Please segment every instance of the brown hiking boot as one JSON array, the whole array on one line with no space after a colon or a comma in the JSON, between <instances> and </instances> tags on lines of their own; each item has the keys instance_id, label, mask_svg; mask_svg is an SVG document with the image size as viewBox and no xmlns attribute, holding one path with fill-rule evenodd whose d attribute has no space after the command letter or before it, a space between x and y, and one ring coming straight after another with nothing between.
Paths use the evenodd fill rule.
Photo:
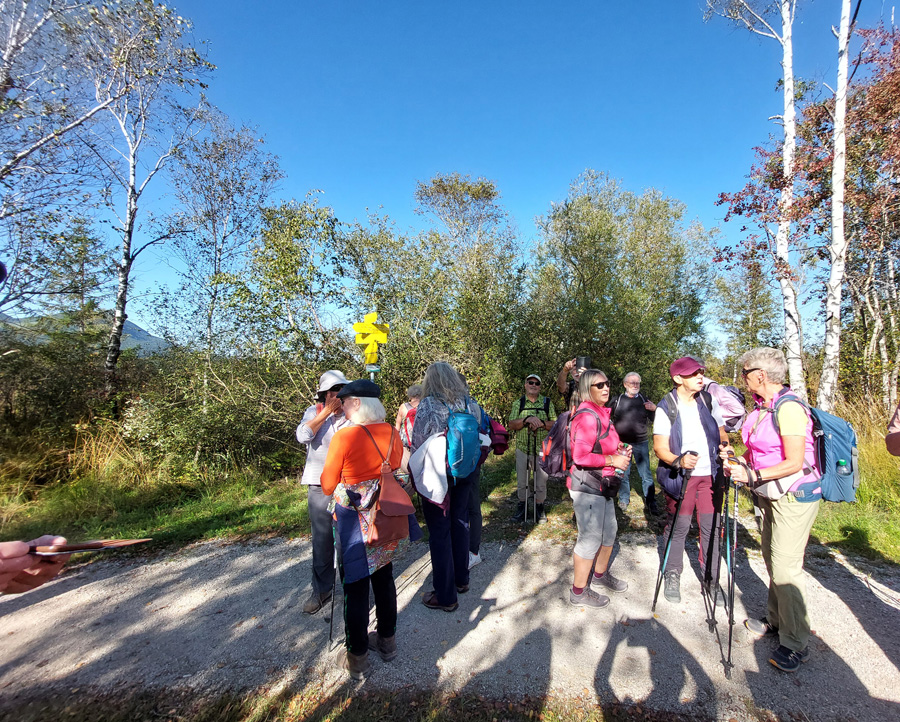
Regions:
<instances>
[{"instance_id":1,"label":"brown hiking boot","mask_svg":"<svg viewBox=\"0 0 900 722\"><path fill-rule=\"evenodd\" d=\"M383 661L388 662L392 661L398 655L395 636L387 637L381 637L375 632L370 632L368 636L368 644L369 650L377 651L383 660Z\"/></svg>"},{"instance_id":2,"label":"brown hiking boot","mask_svg":"<svg viewBox=\"0 0 900 722\"><path fill-rule=\"evenodd\" d=\"M371 665L368 658L368 651L361 655L355 655L348 651L341 665L343 669L347 670L351 678L358 681L363 681L371 669Z\"/></svg>"}]
</instances>

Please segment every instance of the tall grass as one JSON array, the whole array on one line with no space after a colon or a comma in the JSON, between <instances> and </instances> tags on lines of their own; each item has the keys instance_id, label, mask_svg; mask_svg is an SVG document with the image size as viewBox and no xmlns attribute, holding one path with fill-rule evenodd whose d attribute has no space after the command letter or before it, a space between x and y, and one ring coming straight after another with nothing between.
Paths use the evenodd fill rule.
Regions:
<instances>
[{"instance_id":1,"label":"tall grass","mask_svg":"<svg viewBox=\"0 0 900 722\"><path fill-rule=\"evenodd\" d=\"M74 449L68 454L69 477L43 484L11 472L0 480L0 538L29 538L44 533L58 533L74 539L113 537L151 537L162 543L183 543L202 538L272 533L305 533L308 529L305 489L300 488L295 476L274 478L251 463L242 465L233 460L200 464L172 455L157 457L126 439L117 423L105 422L79 434Z\"/></svg>"},{"instance_id":2,"label":"tall grass","mask_svg":"<svg viewBox=\"0 0 900 722\"><path fill-rule=\"evenodd\" d=\"M900 459L889 454L886 449L884 439L887 423L887 416L881 407L866 398L842 403L835 412L850 422L857 431L861 480L856 504L823 503L812 534L819 542L842 550L855 552L870 558L900 563Z\"/></svg>"}]
</instances>

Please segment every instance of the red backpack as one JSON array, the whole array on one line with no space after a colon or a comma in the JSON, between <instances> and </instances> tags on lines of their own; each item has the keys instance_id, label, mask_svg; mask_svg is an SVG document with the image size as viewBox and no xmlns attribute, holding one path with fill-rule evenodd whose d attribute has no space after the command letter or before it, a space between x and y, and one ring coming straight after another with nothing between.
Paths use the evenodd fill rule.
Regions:
<instances>
[{"instance_id":1,"label":"red backpack","mask_svg":"<svg viewBox=\"0 0 900 722\"><path fill-rule=\"evenodd\" d=\"M417 410L417 407L413 407L408 412L401 424L400 431L400 439L404 447L411 448L411 437Z\"/></svg>"}]
</instances>

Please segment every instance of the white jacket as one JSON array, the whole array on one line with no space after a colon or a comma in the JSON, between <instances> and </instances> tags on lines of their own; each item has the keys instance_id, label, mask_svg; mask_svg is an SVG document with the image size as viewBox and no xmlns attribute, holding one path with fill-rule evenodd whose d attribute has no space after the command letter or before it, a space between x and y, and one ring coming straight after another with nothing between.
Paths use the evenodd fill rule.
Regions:
<instances>
[{"instance_id":1,"label":"white jacket","mask_svg":"<svg viewBox=\"0 0 900 722\"><path fill-rule=\"evenodd\" d=\"M447 449L446 432L439 432L428 437L409 459L409 471L416 488L423 497L436 504L441 504L444 500L448 490L447 467Z\"/></svg>"}]
</instances>

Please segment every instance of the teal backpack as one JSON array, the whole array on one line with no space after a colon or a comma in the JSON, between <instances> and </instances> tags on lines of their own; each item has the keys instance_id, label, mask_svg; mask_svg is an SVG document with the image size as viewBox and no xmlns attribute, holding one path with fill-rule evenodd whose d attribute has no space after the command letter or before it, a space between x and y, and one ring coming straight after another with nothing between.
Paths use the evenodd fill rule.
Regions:
<instances>
[{"instance_id":1,"label":"teal backpack","mask_svg":"<svg viewBox=\"0 0 900 722\"><path fill-rule=\"evenodd\" d=\"M466 396L464 410L454 411L445 403L448 409L447 436L447 460L451 475L456 479L464 478L473 473L480 459L481 449L479 434L480 422L475 416L468 412L468 406L469 398Z\"/></svg>"}]
</instances>

